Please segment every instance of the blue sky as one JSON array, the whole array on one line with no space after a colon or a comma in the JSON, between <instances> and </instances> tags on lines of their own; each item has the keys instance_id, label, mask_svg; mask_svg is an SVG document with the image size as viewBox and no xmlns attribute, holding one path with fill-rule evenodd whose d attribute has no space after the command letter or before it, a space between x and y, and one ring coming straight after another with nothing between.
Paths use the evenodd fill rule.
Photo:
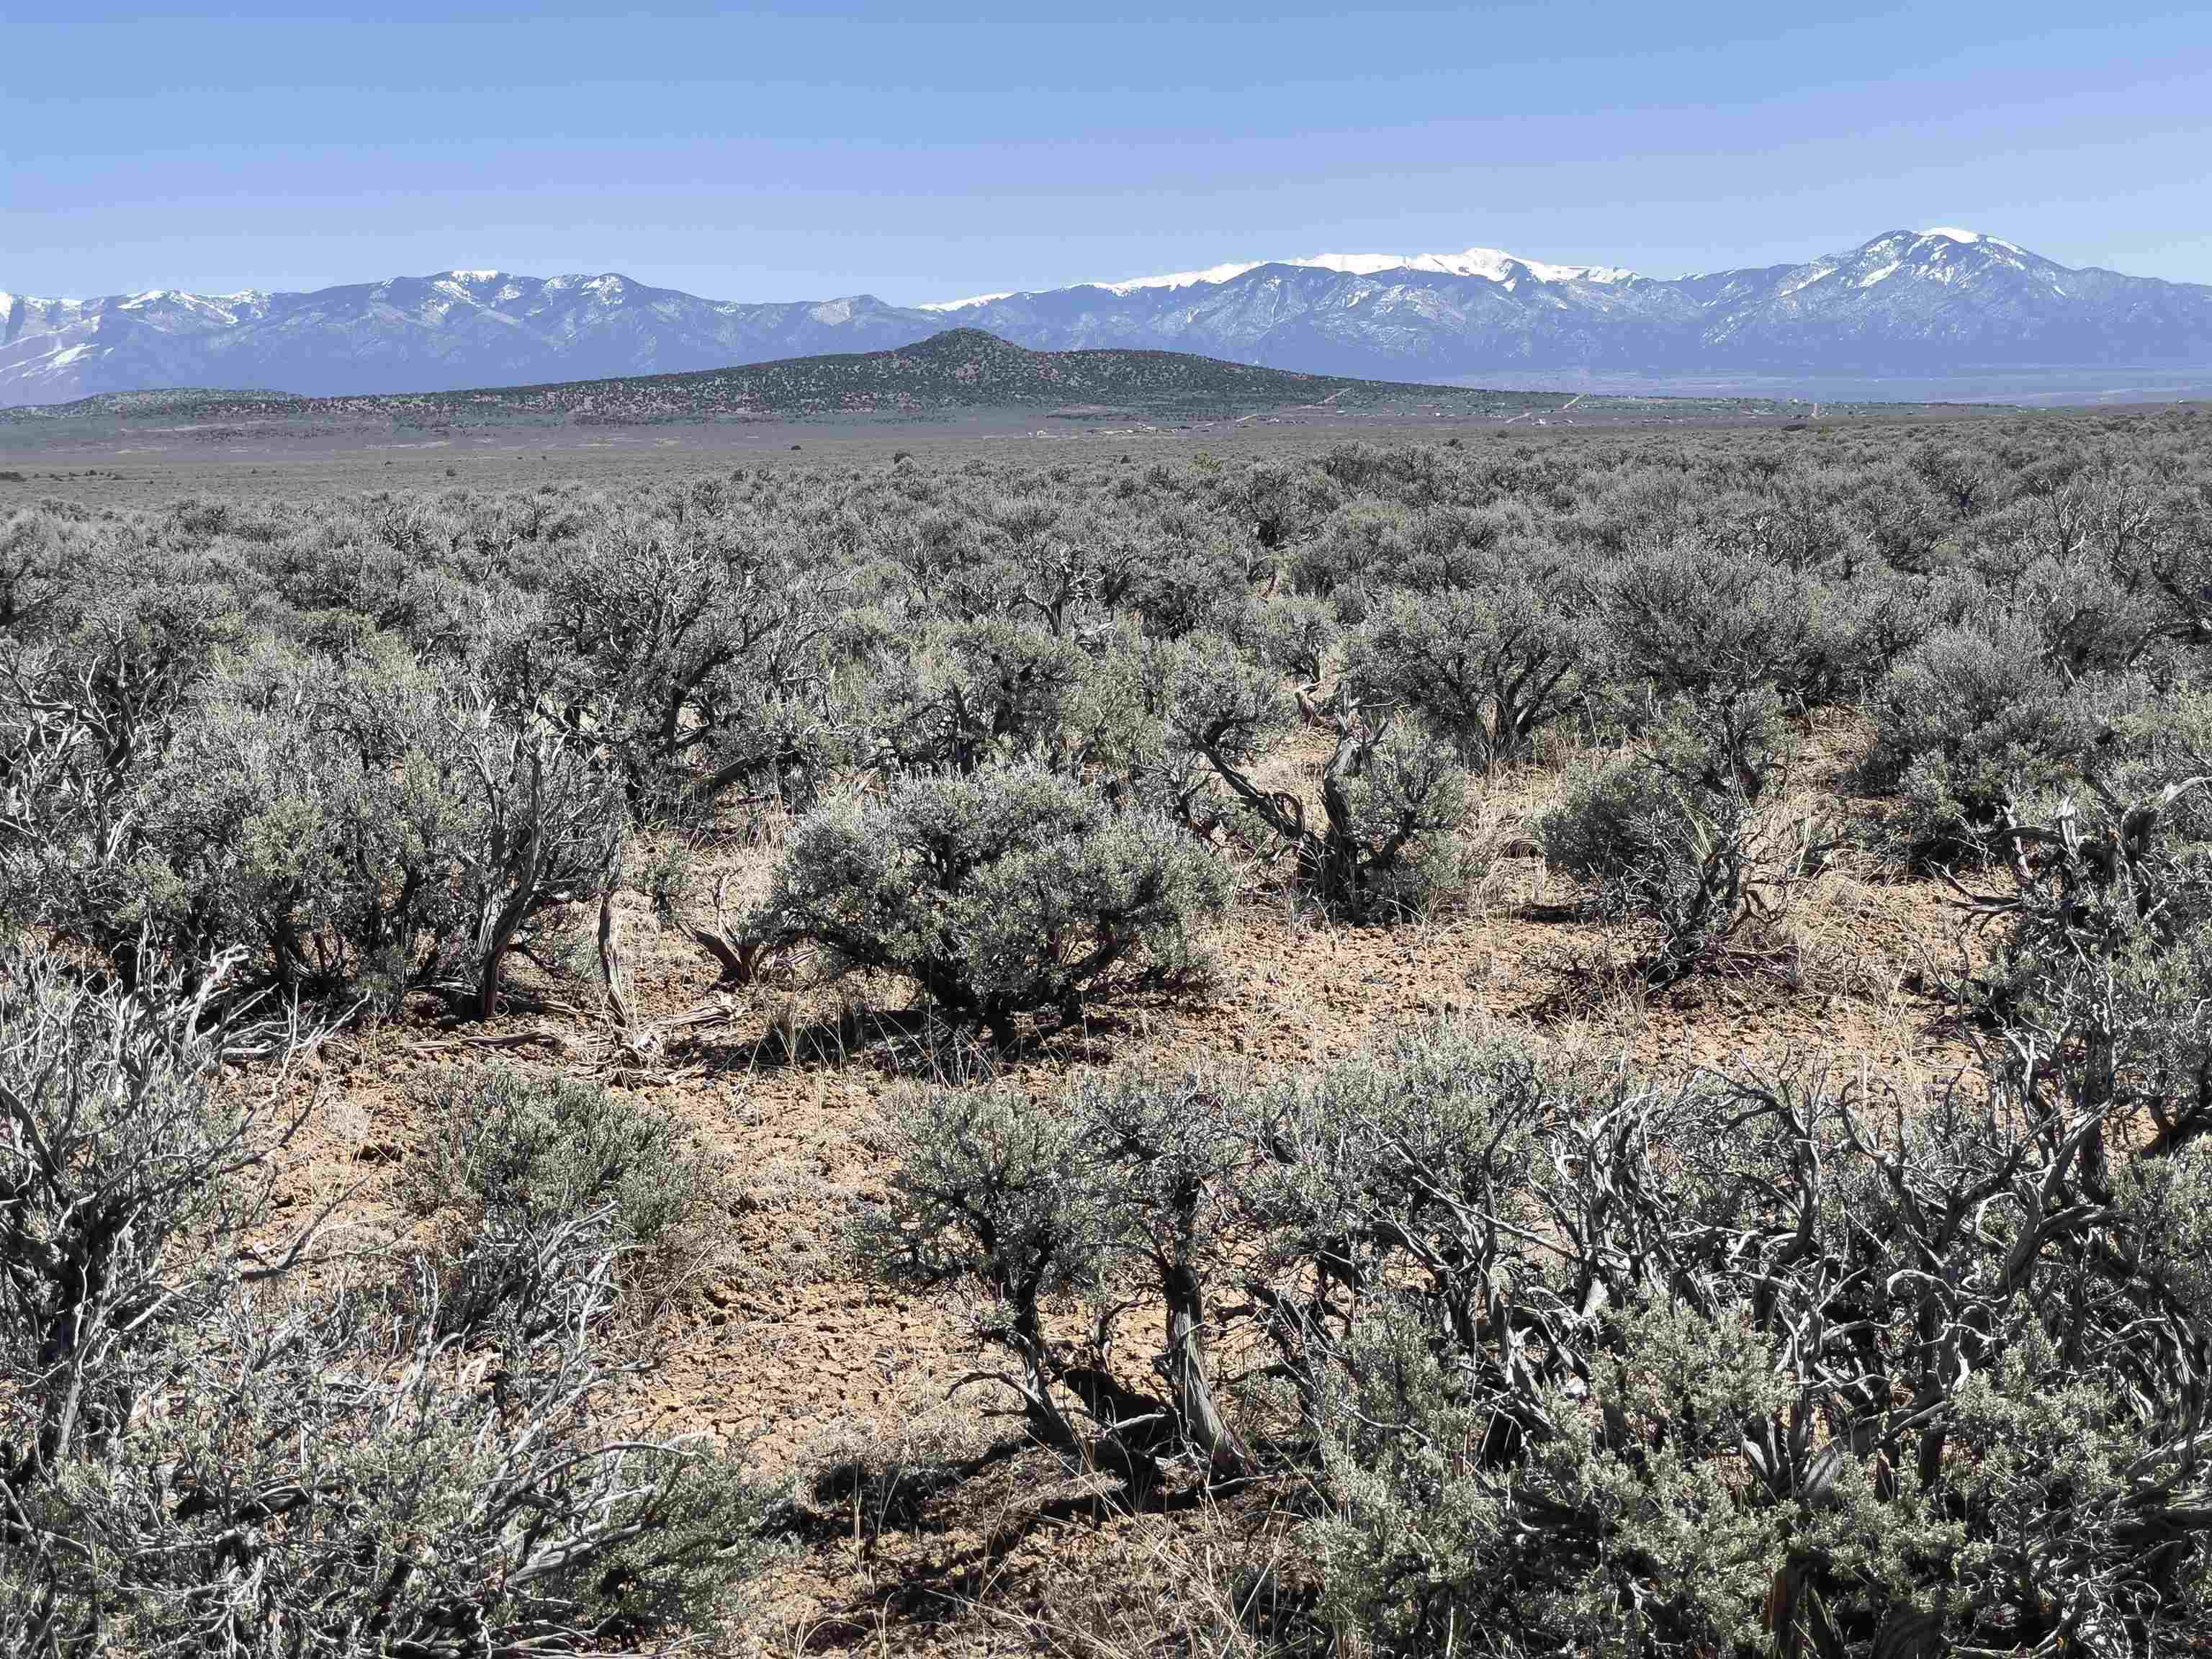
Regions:
<instances>
[{"instance_id":1,"label":"blue sky","mask_svg":"<svg viewBox=\"0 0 2212 1659\"><path fill-rule=\"evenodd\" d=\"M1670 6L1583 0L1485 7L1327 11L1289 4L1188 9L1010 7L493 11L404 3L341 14L282 7L125 10L66 3L11 8L0 34L0 289L44 295L305 287L455 267L607 271L727 299L789 299L870 291L901 303L1310 252L1504 248L1528 258L1626 264L1653 275L1808 258L1895 228L1958 224L2003 236L2064 262L2212 283L2212 7L1790 4Z\"/></svg>"}]
</instances>

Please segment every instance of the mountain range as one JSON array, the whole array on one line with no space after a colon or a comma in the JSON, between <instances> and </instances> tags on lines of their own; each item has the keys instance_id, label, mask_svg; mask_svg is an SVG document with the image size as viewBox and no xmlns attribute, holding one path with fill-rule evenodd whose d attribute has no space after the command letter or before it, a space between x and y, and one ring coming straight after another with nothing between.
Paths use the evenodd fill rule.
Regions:
<instances>
[{"instance_id":1,"label":"mountain range","mask_svg":"<svg viewBox=\"0 0 2212 1659\"><path fill-rule=\"evenodd\" d=\"M2062 265L1996 236L1942 228L1895 231L1810 264L1737 269L1658 280L1614 267L1553 264L1480 247L1448 254L1362 254L1226 264L1202 270L899 307L869 295L773 304L712 301L612 275L532 277L491 270L458 270L299 293L199 295L168 290L82 301L0 295L0 407L64 402L95 394L181 386L249 387L320 396L441 391L686 371L908 345L958 325L1037 350L1117 347L1179 351L1304 373L1467 384L1489 373L1879 377L2212 364L2212 288Z\"/></svg>"}]
</instances>

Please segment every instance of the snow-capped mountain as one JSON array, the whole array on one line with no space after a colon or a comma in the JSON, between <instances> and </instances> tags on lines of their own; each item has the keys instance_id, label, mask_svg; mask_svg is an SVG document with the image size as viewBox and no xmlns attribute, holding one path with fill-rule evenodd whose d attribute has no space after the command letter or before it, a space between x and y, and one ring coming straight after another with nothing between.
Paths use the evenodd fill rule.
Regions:
<instances>
[{"instance_id":1,"label":"snow-capped mountain","mask_svg":"<svg viewBox=\"0 0 2212 1659\"><path fill-rule=\"evenodd\" d=\"M1622 282L1632 278L1634 272L1618 267L1581 267L1522 261L1500 250L1474 246L1462 252L1408 256L1392 254L1323 254L1310 258L1224 264L1199 270L1079 285L1123 296L1144 289L1174 289L1219 284L1270 264L1367 276L1398 269L1477 276L1510 285L1524 276L1542 282ZM1003 291L955 301L926 303L919 309L946 313L1024 295Z\"/></svg>"},{"instance_id":2,"label":"snow-capped mountain","mask_svg":"<svg viewBox=\"0 0 2212 1659\"><path fill-rule=\"evenodd\" d=\"M866 296L779 304L716 301L638 283L620 275L533 277L487 270L456 270L303 293L201 296L167 291L80 301L27 299L0 293L0 405L63 401L94 393L188 386L262 388L317 394L446 390L703 368L830 351L872 349L907 343L945 325Z\"/></svg>"},{"instance_id":3,"label":"snow-capped mountain","mask_svg":"<svg viewBox=\"0 0 2212 1659\"><path fill-rule=\"evenodd\" d=\"M167 291L83 301L0 297L0 405L64 401L92 393L183 386L260 387L311 393L447 390L715 367L911 343L957 323L1037 349L1121 346L1176 349L1281 368L1406 380L1470 380L1489 372L1608 372L1666 375L1883 376L2212 363L2212 288L2059 265L2003 239L1948 227L1891 233L1813 263L1653 279L1613 267L1551 264L1483 247L1431 254L1324 254L902 307L867 296L769 305L709 301L610 275L544 279L471 270L300 294L190 295Z\"/></svg>"},{"instance_id":4,"label":"snow-capped mountain","mask_svg":"<svg viewBox=\"0 0 2212 1659\"><path fill-rule=\"evenodd\" d=\"M1929 375L1972 369L2165 362L2212 363L2212 288L2063 267L2002 239L1948 228L1894 232L1809 264L1734 270L1660 281L1614 268L1556 265L1482 249L1413 258L1353 255L1227 267L1172 277L994 295L948 306L939 313L1033 346L1163 345L1283 368L1414 379L1462 379L1490 370L1604 370L1656 374Z\"/></svg>"}]
</instances>

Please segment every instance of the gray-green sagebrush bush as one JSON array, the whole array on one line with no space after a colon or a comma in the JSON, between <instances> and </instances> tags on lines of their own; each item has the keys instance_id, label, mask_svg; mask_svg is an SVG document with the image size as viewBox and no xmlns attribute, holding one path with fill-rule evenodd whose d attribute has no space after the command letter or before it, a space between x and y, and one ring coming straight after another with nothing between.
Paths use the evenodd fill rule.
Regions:
<instances>
[{"instance_id":1,"label":"gray-green sagebrush bush","mask_svg":"<svg viewBox=\"0 0 2212 1659\"><path fill-rule=\"evenodd\" d=\"M708 1248L702 1232L718 1188L713 1171L680 1145L678 1126L665 1115L611 1094L599 1083L565 1077L534 1077L507 1066L444 1074L418 1097L429 1130L422 1154L404 1169L397 1194L404 1208L434 1223L434 1242L422 1264L438 1284L437 1315L453 1330L467 1330L499 1317L542 1318L550 1304L577 1288L564 1282L580 1271L605 1273L626 1294L665 1297Z\"/></svg>"},{"instance_id":2,"label":"gray-green sagebrush bush","mask_svg":"<svg viewBox=\"0 0 2212 1659\"><path fill-rule=\"evenodd\" d=\"M1522 759L1535 735L1583 696L1584 663L1595 642L1571 602L1566 574L1557 562L1518 549L1510 556L1471 562L1467 584L1429 592L1396 591L1376 601L1347 650L1346 674L1380 698L1413 711L1455 751L1462 765L1482 775Z\"/></svg>"},{"instance_id":3,"label":"gray-green sagebrush bush","mask_svg":"<svg viewBox=\"0 0 2212 1659\"><path fill-rule=\"evenodd\" d=\"M503 716L483 691L422 669L397 642L376 636L333 665L275 645L214 665L151 723L107 710L99 685L81 677L17 681L0 692L23 720L19 765L30 785L0 806L9 830L0 850L18 916L104 953L128 974L147 946L174 963L235 953L240 990L278 987L301 995L392 1002L410 988L453 982L482 1016L495 1006L510 953L533 948L549 912L603 884L628 831L619 782L592 745L554 723ZM118 719L129 726L128 744L111 736Z\"/></svg>"},{"instance_id":4,"label":"gray-green sagebrush bush","mask_svg":"<svg viewBox=\"0 0 2212 1659\"><path fill-rule=\"evenodd\" d=\"M811 939L828 949L838 970L872 969L908 981L945 1016L981 1023L1002 1042L1013 1041L1017 1015L1049 1010L1073 1021L1086 1005L1121 990L1191 984L1206 971L1198 930L1225 908L1231 879L1222 863L1174 823L1141 807L1115 807L1085 783L1031 765L988 767L969 775L916 777L894 785L882 800L826 805L794 826L753 932L783 944Z\"/></svg>"},{"instance_id":5,"label":"gray-green sagebrush bush","mask_svg":"<svg viewBox=\"0 0 2212 1659\"><path fill-rule=\"evenodd\" d=\"M565 720L587 727L623 774L631 810L644 818L686 817L730 790L817 763L798 734L776 745L745 738L761 711L794 702L821 677L818 647L837 605L836 583L774 531L735 520L695 491L605 520L548 585L542 613L531 612L522 625L535 641L557 645L574 665L548 690Z\"/></svg>"},{"instance_id":6,"label":"gray-green sagebrush bush","mask_svg":"<svg viewBox=\"0 0 2212 1659\"><path fill-rule=\"evenodd\" d=\"M986 763L1028 760L1061 772L1079 769L1092 744L1096 685L1103 674L1100 653L1085 649L1070 633L1059 633L1030 618L998 616L966 622L884 646L875 675L856 700L858 712L892 763L903 769L972 772Z\"/></svg>"},{"instance_id":7,"label":"gray-green sagebrush bush","mask_svg":"<svg viewBox=\"0 0 2212 1659\"><path fill-rule=\"evenodd\" d=\"M351 1652L546 1655L653 1647L711 1627L726 1595L760 1559L761 1499L723 1460L683 1443L613 1434L605 1420L623 1370L598 1346L611 1291L612 1239L571 1236L559 1293L532 1285L506 1323L478 1341L450 1334L435 1274L407 1282L404 1262L356 1261L309 1280L318 1218L284 1215L270 1164L305 1121L289 1063L305 1040L296 1027L261 1033L275 1068L244 1080L221 1076L220 1056L240 1033L209 1024L226 963L202 975L195 991L149 966L130 988L89 989L54 958L16 952L0 963L0 1640L9 1651L57 1655Z\"/></svg>"},{"instance_id":8,"label":"gray-green sagebrush bush","mask_svg":"<svg viewBox=\"0 0 2212 1659\"><path fill-rule=\"evenodd\" d=\"M2080 794L2049 792L2008 807L1978 842L1980 868L1971 885L1951 884L1983 934L1985 955L1953 976L1951 993L2024 1086L2075 1088L2079 1109L2118 1115L2142 1127L2152 1152L2169 1151L2212 1130L2212 1036L2203 1012L2212 1002L2212 712L2199 692L2138 717L2119 737L2118 758L2083 779ZM2087 1151L2101 1159L2101 1137Z\"/></svg>"},{"instance_id":9,"label":"gray-green sagebrush bush","mask_svg":"<svg viewBox=\"0 0 2212 1659\"><path fill-rule=\"evenodd\" d=\"M459 956L468 917L455 878L473 813L447 718L446 689L398 650L372 645L332 666L274 647L217 671L198 688L161 756L134 793L140 833L123 873L129 896L119 919L179 954L241 949L265 981L309 994L368 994L387 1000L434 976Z\"/></svg>"},{"instance_id":10,"label":"gray-green sagebrush bush","mask_svg":"<svg viewBox=\"0 0 2212 1659\"><path fill-rule=\"evenodd\" d=\"M1687 542L1630 554L1598 578L1597 588L1603 621L1602 640L1618 716L1632 732L1686 726L1709 752L1711 768L1753 798L1760 793L1781 740L1784 714L1835 700L1850 690L1860 666L1852 629L1831 594L1812 578L1735 551Z\"/></svg>"},{"instance_id":11,"label":"gray-green sagebrush bush","mask_svg":"<svg viewBox=\"0 0 2212 1659\"><path fill-rule=\"evenodd\" d=\"M1870 783L1901 793L1906 805L1905 831L1917 847L1941 851L1995 823L2007 804L2060 781L2087 757L2098 730L2084 702L2047 664L2038 632L2014 614L2000 613L1939 631L1910 653L1877 684L1871 699L1876 735L1864 769Z\"/></svg>"},{"instance_id":12,"label":"gray-green sagebrush bush","mask_svg":"<svg viewBox=\"0 0 2212 1659\"><path fill-rule=\"evenodd\" d=\"M252 631L229 571L214 560L199 560L101 592L84 586L55 594L67 623L21 618L14 638L0 638L0 768L7 784L0 792L0 906L13 922L61 927L112 957L126 975L137 964L137 921L115 912L126 900L121 870L142 846L136 790L162 756L184 708L212 665ZM87 559L95 572L113 560Z\"/></svg>"},{"instance_id":13,"label":"gray-green sagebrush bush","mask_svg":"<svg viewBox=\"0 0 2212 1659\"><path fill-rule=\"evenodd\" d=\"M1302 595L1285 595L1270 599L1259 607L1255 623L1259 658L1270 666L1316 690L1327 677L1329 662L1340 632L1333 611L1319 600Z\"/></svg>"},{"instance_id":14,"label":"gray-green sagebrush bush","mask_svg":"<svg viewBox=\"0 0 2212 1659\"><path fill-rule=\"evenodd\" d=\"M1266 849L1289 857L1297 882L1328 903L1360 915L1417 908L1449 884L1452 838L1465 806L1465 781L1449 750L1408 728L1371 719L1342 686L1328 710L1338 742L1321 775L1318 821L1298 793L1265 786L1257 774L1272 741L1289 730L1291 700L1274 675L1252 664L1226 639L1203 638L1184 642L1170 669L1165 713L1167 762L1195 763L1212 773Z\"/></svg>"},{"instance_id":15,"label":"gray-green sagebrush bush","mask_svg":"<svg viewBox=\"0 0 2212 1659\"><path fill-rule=\"evenodd\" d=\"M1478 586L1502 562L1510 562L1516 545L1528 541L1535 523L1524 508L1492 502L1472 507L1430 502L1417 507L1369 498L1349 500L1291 550L1288 571L1299 591L1334 599L1343 622L1357 627L1376 591L1394 586L1425 592Z\"/></svg>"},{"instance_id":16,"label":"gray-green sagebrush bush","mask_svg":"<svg viewBox=\"0 0 2212 1659\"><path fill-rule=\"evenodd\" d=\"M886 1200L857 1217L854 1240L870 1269L892 1280L973 1285L983 1293L970 1324L982 1346L1012 1358L1017 1370L975 1372L962 1384L992 1384L1013 1395L1030 1433L1042 1444L1115 1469L1140 1489L1159 1481L1161 1460L1190 1451L1215 1475L1231 1475L1256 1467L1218 1402L1208 1349L1207 1267L1232 1212L1222 1205L1222 1182L1250 1156L1240 1111L1200 1077L1165 1082L1130 1076L1081 1078L1060 1102L1044 1103L1004 1085L939 1090L912 1096L874 1128L872 1139L897 1161ZM1138 1304L1123 1300L1072 1341L1048 1328L1047 1306L1076 1297L1097 1310L1134 1283L1159 1316L1156 1395L1121 1382L1110 1367L1116 1322Z\"/></svg>"},{"instance_id":17,"label":"gray-green sagebrush bush","mask_svg":"<svg viewBox=\"0 0 2212 1659\"><path fill-rule=\"evenodd\" d=\"M1816 870L1828 850L1818 820L1759 809L1759 796L1782 763L1771 750L1744 745L1745 729L1725 724L1703 732L1671 722L1645 752L1623 757L1576 782L1537 822L1537 838L1548 867L1585 885L1600 915L1656 923L1657 941L1641 964L1647 979L1670 983L1735 951L1748 929L1784 909L1797 883ZM1753 945L1751 960L1765 955Z\"/></svg>"},{"instance_id":18,"label":"gray-green sagebrush bush","mask_svg":"<svg viewBox=\"0 0 2212 1659\"><path fill-rule=\"evenodd\" d=\"M975 1334L1018 1364L981 1375L1014 1393L1036 1438L1134 1480L1304 1470L1305 1562L1319 1591L1310 1643L1382 1653L1634 1651L1661 1655L2180 1650L2212 1635L2204 1437L2209 1339L2199 1249L2212 1176L2202 1139L2106 1163L2083 1155L2103 1118L2059 1076L1992 1071L1923 1099L1889 1099L1820 1073L1667 1078L1552 1057L1503 1037L1442 1027L1299 1079L1266 1085L1203 1078L1079 1084L1056 1103L1009 1091L954 1091L905 1106L891 1123L904 1171L860 1231L880 1272L968 1279L984 1292ZM1110 1334L1134 1301L1161 1317L1151 1371L1112 1363ZM1258 1343L1272 1363L1246 1369L1243 1407L1222 1411L1203 1354Z\"/></svg>"},{"instance_id":19,"label":"gray-green sagebrush bush","mask_svg":"<svg viewBox=\"0 0 2212 1659\"><path fill-rule=\"evenodd\" d=\"M1629 756L1580 781L1539 823L1537 838L1549 867L1592 887L1601 912L1615 916L1637 915L1674 888L1680 872L1696 860L1693 820L1678 785L1665 772L1638 757Z\"/></svg>"},{"instance_id":20,"label":"gray-green sagebrush bush","mask_svg":"<svg viewBox=\"0 0 2212 1659\"><path fill-rule=\"evenodd\" d=\"M1549 1107L1529 1085L1501 1092L1467 1144L1517 1162L1515 1135L1533 1133L1530 1163L1475 1170L1421 1160L1404 1208L1372 1215L1370 1236L1394 1237L1425 1212L1443 1233L1425 1248L1481 1301L1471 1346L1432 1336L1454 1310L1383 1291L1378 1329L1346 1356L1350 1396L1337 1448L1344 1502L1320 1527L1339 1561L1340 1612L1395 1651L1421 1651L1468 1627L1526 1650L1641 1639L1652 1651L1921 1652L2063 1644L2100 1651L2153 1651L2202 1639L2208 1622L2201 1465L2203 1329L2191 1275L2172 1276L2175 1194L2202 1186L2202 1158L2143 1159L2115 1184L2083 1152L2091 1125L2061 1090L2023 1092L1993 1077L1990 1098L1912 1103L1899 1114L1812 1080L1705 1084L1653 1093L1631 1080L1568 1085Z\"/></svg>"}]
</instances>

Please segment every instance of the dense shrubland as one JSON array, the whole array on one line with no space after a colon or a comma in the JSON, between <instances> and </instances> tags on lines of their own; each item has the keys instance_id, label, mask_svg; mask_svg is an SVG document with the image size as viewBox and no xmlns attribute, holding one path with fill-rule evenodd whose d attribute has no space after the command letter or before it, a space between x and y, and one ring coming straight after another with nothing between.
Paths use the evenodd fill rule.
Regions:
<instances>
[{"instance_id":1,"label":"dense shrubland","mask_svg":"<svg viewBox=\"0 0 2212 1659\"><path fill-rule=\"evenodd\" d=\"M807 901L842 823L918 823L955 776L981 801L1014 787L1094 799L1066 855L1112 863L1165 819L1350 915L1382 920L1420 909L1466 871L1454 837L1468 781L1527 766L1561 743L1596 741L1635 756L1583 809L1646 819L1644 896L1626 896L1561 824L1560 856L1605 908L1650 908L1701 845L1755 842L1808 721L1856 708L1871 727L1859 786L1896 855L1932 868L1966 860L2015 800L2122 763L2114 737L2191 681L2212 614L2207 482L2187 417L2109 437L2081 421L1920 435L1872 430L1780 439L1338 449L1258 463L753 472L599 495L556 485L512 495L384 495L289 507L190 501L155 514L17 512L0 534L0 710L7 718L7 916L131 969L146 949L178 962L237 951L236 988L389 1007L423 992L488 1015L517 960L544 960L560 917L661 850L765 813L793 819L778 913L738 919L755 935L830 944L838 962L889 966L955 1012L991 1024L990 998L946 993L896 964L914 917L883 914L866 948ZM1175 926L1200 921L1217 887L1169 883ZM1334 738L1316 775L1285 767Z\"/></svg>"},{"instance_id":2,"label":"dense shrubland","mask_svg":"<svg viewBox=\"0 0 2212 1659\"><path fill-rule=\"evenodd\" d=\"M596 971L633 1062L653 1045L628 994L611 902L627 882L734 981L802 975L964 1035L988 1074L1118 999L1203 995L1240 890L1339 923L1398 927L1453 906L1498 845L1466 836L1468 799L1571 765L1521 835L1649 983L1790 971L1790 902L1831 859L1947 884L1961 930L1926 976L1930 1013L1974 1063L1940 1089L1819 1073L1668 1076L1554 1053L1525 1033L1447 1025L1308 1077L1082 1073L1058 1094L983 1078L915 1093L880 1128L889 1187L854 1219L853 1247L885 1279L963 1286L992 1362L975 1378L1038 1443L1114 1476L1131 1498L1273 1484L1306 1566L1247 1595L1274 1639L1310 1652L2152 1653L2210 1635L2204 1216L2212 1213L2212 457L2201 416L1711 437L1337 447L1251 462L767 470L599 494L567 486L98 515L57 503L0 523L0 1310L10 1324L0 1394L0 1620L40 1650L524 1651L616 1647L704 1615L759 1553L759 1503L720 1462L606 1429L627 1358L698 1255L716 1182L673 1128L576 1079L455 1073L426 1109L440 1127L403 1184L426 1242L348 1274L303 1276L268 1206L269 1162L297 1124L288 1056L309 1030L557 1009Z\"/></svg>"},{"instance_id":3,"label":"dense shrubland","mask_svg":"<svg viewBox=\"0 0 2212 1659\"><path fill-rule=\"evenodd\" d=\"M1318 1583L1296 1644L1427 1654L1468 1644L1501 1652L2168 1652L2202 1639L2207 1620L2204 1237L2212 1176L2193 1080L2166 1069L2169 1092L2105 1089L2093 1032L2027 1066L1996 1056L1981 1077L1909 1102L1826 1075L1666 1078L1558 1058L1503 1034L1446 1027L1407 1036L1395 1051L1275 1086L1198 1075L1080 1084L1056 1103L1010 1090L940 1095L896 1120L902 1170L869 1245L886 1275L966 1276L988 1292L977 1334L1014 1361L988 1382L1017 1396L1035 1434L1142 1485L1181 1451L1215 1483L1268 1468L1311 1472L1302 1540ZM1104 1382L1106 1339L1134 1297L1158 1316L1149 1391ZM1224 1416L1206 1352L1210 1340L1248 1356L1241 1411ZM2196 1126L2129 1156L2154 1121ZM1056 1341L1038 1304L1073 1299Z\"/></svg>"},{"instance_id":4,"label":"dense shrubland","mask_svg":"<svg viewBox=\"0 0 2212 1659\"><path fill-rule=\"evenodd\" d=\"M696 1218L696 1179L659 1135L590 1085L456 1081L492 1109L455 1132L434 1207L470 1211L433 1246L307 1273L324 1216L284 1214L271 1175L312 1104L294 1072L319 1035L289 1019L247 1029L215 1018L231 961L219 958L188 985L169 967L143 961L130 985L86 972L82 960L19 950L0 962L0 1646L21 1654L562 1653L647 1644L677 1628L712 1629L726 1595L761 1554L762 1498L721 1458L696 1444L622 1434L613 1414L636 1357L616 1358L607 1341L633 1249ZM267 1061L250 1085L226 1073L222 1058L246 1045Z\"/></svg>"}]
</instances>

